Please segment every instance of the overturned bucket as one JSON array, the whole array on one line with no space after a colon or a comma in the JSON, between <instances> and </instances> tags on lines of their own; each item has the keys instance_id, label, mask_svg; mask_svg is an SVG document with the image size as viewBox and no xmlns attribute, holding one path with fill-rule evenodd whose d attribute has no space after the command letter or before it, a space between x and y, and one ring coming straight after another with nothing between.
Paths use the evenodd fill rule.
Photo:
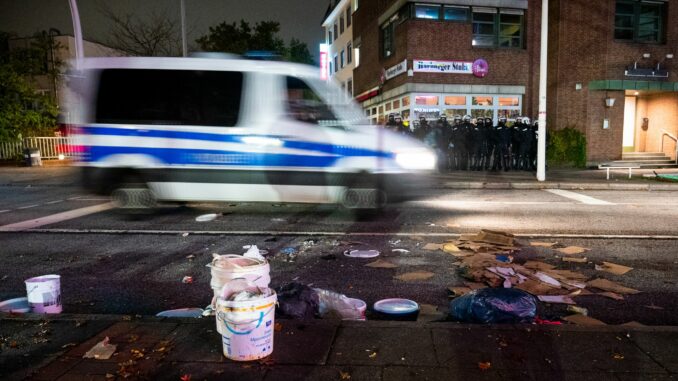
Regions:
<instances>
[{"instance_id":1,"label":"overturned bucket","mask_svg":"<svg viewBox=\"0 0 678 381\"><path fill-rule=\"evenodd\" d=\"M45 275L28 279L25 282L27 290L27 296L28 302L31 308L31 312L38 313L58 314L62 312L62 308L60 282L60 275Z\"/></svg>"},{"instance_id":2,"label":"overturned bucket","mask_svg":"<svg viewBox=\"0 0 678 381\"><path fill-rule=\"evenodd\" d=\"M223 352L225 357L237 361L249 361L263 358L271 354L273 350L275 307L277 296L273 290L266 288L264 295L268 295L253 300L241 301L230 301L218 298L216 314L217 330L222 336Z\"/></svg>"},{"instance_id":3,"label":"overturned bucket","mask_svg":"<svg viewBox=\"0 0 678 381\"><path fill-rule=\"evenodd\" d=\"M211 263L206 266L211 268L211 278L210 285L214 292L213 306L224 285L234 279L241 278L252 282L257 286L261 288L267 288L271 282L270 273L270 267L267 261L233 254L216 255Z\"/></svg>"}]
</instances>

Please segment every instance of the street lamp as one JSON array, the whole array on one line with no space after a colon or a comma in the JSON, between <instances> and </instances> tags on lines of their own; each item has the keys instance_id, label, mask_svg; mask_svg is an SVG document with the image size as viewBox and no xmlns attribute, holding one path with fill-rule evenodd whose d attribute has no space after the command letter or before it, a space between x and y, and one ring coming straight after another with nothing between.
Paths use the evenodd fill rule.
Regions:
<instances>
[{"instance_id":1,"label":"street lamp","mask_svg":"<svg viewBox=\"0 0 678 381\"><path fill-rule=\"evenodd\" d=\"M182 47L182 51L183 57L187 57L187 46L186 31L185 10L185 5L184 0L180 0L181 23Z\"/></svg>"},{"instance_id":2,"label":"street lamp","mask_svg":"<svg viewBox=\"0 0 678 381\"><path fill-rule=\"evenodd\" d=\"M540 59L539 90L538 141L537 164L537 181L545 181L546 128L547 90L547 60L548 38L548 0L542 0L541 38Z\"/></svg>"},{"instance_id":3,"label":"street lamp","mask_svg":"<svg viewBox=\"0 0 678 381\"><path fill-rule=\"evenodd\" d=\"M69 0L69 4L71 13L73 26L75 42L75 53L76 59L75 64L76 70L79 70L81 65L81 61L84 56L83 44L81 27L80 23L80 19L77 5L76 0Z\"/></svg>"}]
</instances>

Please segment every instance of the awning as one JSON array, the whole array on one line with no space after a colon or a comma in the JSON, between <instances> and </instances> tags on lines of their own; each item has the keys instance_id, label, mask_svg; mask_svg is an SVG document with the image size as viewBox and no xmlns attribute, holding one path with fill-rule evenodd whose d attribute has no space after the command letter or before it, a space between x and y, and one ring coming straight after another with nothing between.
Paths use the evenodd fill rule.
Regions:
<instances>
[{"instance_id":1,"label":"awning","mask_svg":"<svg viewBox=\"0 0 678 381\"><path fill-rule=\"evenodd\" d=\"M362 102L378 95L380 90L379 91L379 87L375 87L360 94L355 97L356 101L361 102Z\"/></svg>"},{"instance_id":2,"label":"awning","mask_svg":"<svg viewBox=\"0 0 678 381\"><path fill-rule=\"evenodd\" d=\"M667 91L674 91L678 92L678 82L667 82L645 81L623 80L596 80L589 82L588 86L589 90L644 90Z\"/></svg>"}]
</instances>

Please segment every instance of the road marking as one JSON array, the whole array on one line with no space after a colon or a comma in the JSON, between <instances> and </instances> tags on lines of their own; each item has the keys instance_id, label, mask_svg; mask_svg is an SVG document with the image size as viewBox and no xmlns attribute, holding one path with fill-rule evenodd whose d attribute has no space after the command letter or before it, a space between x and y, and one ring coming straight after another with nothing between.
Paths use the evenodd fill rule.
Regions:
<instances>
[{"instance_id":1,"label":"road marking","mask_svg":"<svg viewBox=\"0 0 678 381\"><path fill-rule=\"evenodd\" d=\"M68 211L47 216L11 224L0 226L0 232L5 231L13 232L31 229L50 224L72 219L107 210L114 208L113 203L106 203L87 207Z\"/></svg>"},{"instance_id":2,"label":"road marking","mask_svg":"<svg viewBox=\"0 0 678 381\"><path fill-rule=\"evenodd\" d=\"M411 237L411 236L457 238L466 233L443 233L421 232L369 232L305 231L235 231L231 230L217 231L165 230L113 229L79 229L38 228L34 229L21 230L24 233L63 234L75 234L140 235L182 235L188 233L188 235L212 236L216 235L231 236L348 236L401 237ZM620 234L568 234L546 233L515 233L514 236L519 238L544 239L626 239L653 240L678 240L678 235L652 235ZM7 230L3 230L0 226L0 232L10 232Z\"/></svg>"},{"instance_id":3,"label":"road marking","mask_svg":"<svg viewBox=\"0 0 678 381\"><path fill-rule=\"evenodd\" d=\"M60 203L66 201L64 200L56 200L54 201L46 202L45 205L48 205Z\"/></svg>"},{"instance_id":4,"label":"road marking","mask_svg":"<svg viewBox=\"0 0 678 381\"><path fill-rule=\"evenodd\" d=\"M19 210L33 208L39 206L39 204L32 204L34 205L29 205L21 207L19 207L15 210Z\"/></svg>"},{"instance_id":5,"label":"road marking","mask_svg":"<svg viewBox=\"0 0 678 381\"><path fill-rule=\"evenodd\" d=\"M567 198L572 199L578 201L583 204L592 205L616 205L613 203L598 199L578 193L561 189L546 189L545 191Z\"/></svg>"},{"instance_id":6,"label":"road marking","mask_svg":"<svg viewBox=\"0 0 678 381\"><path fill-rule=\"evenodd\" d=\"M11 211L12 210L0 210L0 213L3 213Z\"/></svg>"},{"instance_id":7,"label":"road marking","mask_svg":"<svg viewBox=\"0 0 678 381\"><path fill-rule=\"evenodd\" d=\"M423 205L437 207L469 206L474 205L537 205L550 204L548 205L557 204L571 204L571 202L533 201L481 201L453 200L421 200L419 201L412 201L407 203L407 205L417 206L418 205Z\"/></svg>"}]
</instances>

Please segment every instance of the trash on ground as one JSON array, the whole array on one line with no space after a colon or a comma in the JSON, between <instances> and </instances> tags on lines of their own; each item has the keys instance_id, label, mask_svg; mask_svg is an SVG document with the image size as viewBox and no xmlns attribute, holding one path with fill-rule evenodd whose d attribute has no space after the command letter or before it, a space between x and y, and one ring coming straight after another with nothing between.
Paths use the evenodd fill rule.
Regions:
<instances>
[{"instance_id":1,"label":"trash on ground","mask_svg":"<svg viewBox=\"0 0 678 381\"><path fill-rule=\"evenodd\" d=\"M393 246L397 245L401 243L401 240L399 239L395 239L397 240L389 240L388 243Z\"/></svg>"},{"instance_id":2,"label":"trash on ground","mask_svg":"<svg viewBox=\"0 0 678 381\"><path fill-rule=\"evenodd\" d=\"M295 248L291 247L286 247L282 249L281 248L280 253L283 254L288 255L292 255L296 254L297 250Z\"/></svg>"},{"instance_id":3,"label":"trash on ground","mask_svg":"<svg viewBox=\"0 0 678 381\"><path fill-rule=\"evenodd\" d=\"M583 315L588 316L588 309L574 305L570 305L567 307L567 311L570 312Z\"/></svg>"},{"instance_id":4,"label":"trash on ground","mask_svg":"<svg viewBox=\"0 0 678 381\"><path fill-rule=\"evenodd\" d=\"M472 289L468 287L448 287L448 292L450 293L450 297L457 297L462 296L472 291Z\"/></svg>"},{"instance_id":5,"label":"trash on ground","mask_svg":"<svg viewBox=\"0 0 678 381\"><path fill-rule=\"evenodd\" d=\"M595 269L599 271L603 271L611 273L617 275L623 275L632 270L634 268L608 262L602 262L602 265L595 265Z\"/></svg>"},{"instance_id":6,"label":"trash on ground","mask_svg":"<svg viewBox=\"0 0 678 381\"><path fill-rule=\"evenodd\" d=\"M523 267L534 270L543 271L551 270L555 268L555 266L548 264L544 262L536 261L527 261L523 266Z\"/></svg>"},{"instance_id":7,"label":"trash on ground","mask_svg":"<svg viewBox=\"0 0 678 381\"><path fill-rule=\"evenodd\" d=\"M646 327L646 325L636 321L629 321L631 322L624 323L619 326L634 328Z\"/></svg>"},{"instance_id":8,"label":"trash on ground","mask_svg":"<svg viewBox=\"0 0 678 381\"><path fill-rule=\"evenodd\" d=\"M664 308L660 306L652 305L646 305L643 307L655 310L664 310Z\"/></svg>"},{"instance_id":9,"label":"trash on ground","mask_svg":"<svg viewBox=\"0 0 678 381\"><path fill-rule=\"evenodd\" d=\"M193 283L193 277L191 276L184 276L182 279L182 283L186 284L190 284Z\"/></svg>"},{"instance_id":10,"label":"trash on ground","mask_svg":"<svg viewBox=\"0 0 678 381\"><path fill-rule=\"evenodd\" d=\"M572 305L576 304L573 299L572 300L569 296L559 295L539 295L538 298L541 301L546 303L559 304L567 304Z\"/></svg>"},{"instance_id":11,"label":"trash on ground","mask_svg":"<svg viewBox=\"0 0 678 381\"><path fill-rule=\"evenodd\" d=\"M586 257L572 257L564 256L560 259L565 262L582 263L586 263L588 262L588 258Z\"/></svg>"},{"instance_id":12,"label":"trash on ground","mask_svg":"<svg viewBox=\"0 0 678 381\"><path fill-rule=\"evenodd\" d=\"M432 243L428 243L422 248L425 250L434 251L443 249L443 244Z\"/></svg>"},{"instance_id":13,"label":"trash on ground","mask_svg":"<svg viewBox=\"0 0 678 381\"><path fill-rule=\"evenodd\" d=\"M440 311L439 311L437 306L428 304L419 304L420 310L417 319L418 322L429 322L433 321L438 320L444 317L444 314Z\"/></svg>"},{"instance_id":14,"label":"trash on ground","mask_svg":"<svg viewBox=\"0 0 678 381\"><path fill-rule=\"evenodd\" d=\"M376 261L366 264L365 267L380 268L396 268L399 266L395 264L386 260L380 259L376 260Z\"/></svg>"},{"instance_id":15,"label":"trash on ground","mask_svg":"<svg viewBox=\"0 0 678 381\"><path fill-rule=\"evenodd\" d=\"M597 319L587 316L579 314L570 315L562 318L564 320L577 325L583 325L596 326L607 325L607 324Z\"/></svg>"},{"instance_id":16,"label":"trash on ground","mask_svg":"<svg viewBox=\"0 0 678 381\"><path fill-rule=\"evenodd\" d=\"M196 217L195 221L200 222L206 222L215 220L215 219L220 215L215 213L209 213L211 214L206 214Z\"/></svg>"},{"instance_id":17,"label":"trash on ground","mask_svg":"<svg viewBox=\"0 0 678 381\"><path fill-rule=\"evenodd\" d=\"M462 251L457 247L457 246L452 243L445 243L442 248L443 250L444 251L448 253L458 253Z\"/></svg>"},{"instance_id":18,"label":"trash on ground","mask_svg":"<svg viewBox=\"0 0 678 381\"><path fill-rule=\"evenodd\" d=\"M567 246L569 247L560 248L555 250L563 254L570 255L574 255L583 253L589 251L590 249L577 246Z\"/></svg>"},{"instance_id":19,"label":"trash on ground","mask_svg":"<svg viewBox=\"0 0 678 381\"><path fill-rule=\"evenodd\" d=\"M550 248L557 244L556 242L545 242L531 241L530 244L531 246L536 247L543 247Z\"/></svg>"},{"instance_id":20,"label":"trash on ground","mask_svg":"<svg viewBox=\"0 0 678 381\"><path fill-rule=\"evenodd\" d=\"M410 272L401 274L393 277L395 279L407 282L418 281L426 280L431 278L436 274L426 271L416 271L414 272Z\"/></svg>"},{"instance_id":21,"label":"trash on ground","mask_svg":"<svg viewBox=\"0 0 678 381\"><path fill-rule=\"evenodd\" d=\"M405 249L399 248L394 249L390 250L393 252L404 253L409 253L410 251Z\"/></svg>"},{"instance_id":22,"label":"trash on ground","mask_svg":"<svg viewBox=\"0 0 678 381\"><path fill-rule=\"evenodd\" d=\"M109 337L105 337L102 341L99 342L95 345L83 355L83 358L93 358L99 360L105 360L110 359L115 352L117 347L115 344L110 344Z\"/></svg>"},{"instance_id":23,"label":"trash on ground","mask_svg":"<svg viewBox=\"0 0 678 381\"><path fill-rule=\"evenodd\" d=\"M234 254L230 254L220 255L213 252L213 258L211 263L206 266L210 268L211 274L210 285L214 292L214 296L212 300L212 305L215 306L216 300L225 284L236 278L242 278L254 282L259 288L267 288L270 283L270 266L267 261L254 258L250 258Z\"/></svg>"},{"instance_id":24,"label":"trash on ground","mask_svg":"<svg viewBox=\"0 0 678 381\"><path fill-rule=\"evenodd\" d=\"M418 303L409 299L392 298L380 300L374 303L373 308L376 314L376 317L383 320L415 321L416 321L420 310Z\"/></svg>"},{"instance_id":25,"label":"trash on ground","mask_svg":"<svg viewBox=\"0 0 678 381\"><path fill-rule=\"evenodd\" d=\"M7 300L0 302L0 312L17 314L22 313L30 313L30 305L27 297L21 297L19 298L15 298Z\"/></svg>"},{"instance_id":26,"label":"trash on ground","mask_svg":"<svg viewBox=\"0 0 678 381\"><path fill-rule=\"evenodd\" d=\"M182 308L180 309L176 309L163 311L155 315L158 317L181 318L202 318L204 311L202 308Z\"/></svg>"},{"instance_id":27,"label":"trash on ground","mask_svg":"<svg viewBox=\"0 0 678 381\"><path fill-rule=\"evenodd\" d=\"M511 288L484 288L472 292L458 298L453 299L450 303L449 314L452 319L463 322L489 324L502 323L516 324L517 323L532 323L536 315L537 307L537 301L534 296L522 290Z\"/></svg>"},{"instance_id":28,"label":"trash on ground","mask_svg":"<svg viewBox=\"0 0 678 381\"><path fill-rule=\"evenodd\" d=\"M183 234L182 232L182 237L186 237L190 234L188 232L184 232Z\"/></svg>"},{"instance_id":29,"label":"trash on ground","mask_svg":"<svg viewBox=\"0 0 678 381\"><path fill-rule=\"evenodd\" d=\"M491 362L479 362L478 364L478 368L481 370L487 370L491 368Z\"/></svg>"},{"instance_id":30,"label":"trash on ground","mask_svg":"<svg viewBox=\"0 0 678 381\"><path fill-rule=\"evenodd\" d=\"M247 250L243 255L243 257L248 258L252 258L261 261L265 261L265 258L264 258L262 253L258 248L256 245L247 245L242 248ZM268 253L267 250L266 253Z\"/></svg>"},{"instance_id":31,"label":"trash on ground","mask_svg":"<svg viewBox=\"0 0 678 381\"><path fill-rule=\"evenodd\" d=\"M372 258L376 257L380 255L380 252L376 250L348 250L344 252L345 256L353 258Z\"/></svg>"},{"instance_id":32,"label":"trash on ground","mask_svg":"<svg viewBox=\"0 0 678 381\"><path fill-rule=\"evenodd\" d=\"M278 307L276 310L280 316L290 318L304 320L314 319L319 310L319 297L313 289L305 285L298 283L292 283L275 288L278 298Z\"/></svg>"},{"instance_id":33,"label":"trash on ground","mask_svg":"<svg viewBox=\"0 0 678 381\"><path fill-rule=\"evenodd\" d=\"M608 291L620 294L635 294L640 293L640 291L630 288L621 285L603 278L599 278L586 282L588 286L600 289L604 291Z\"/></svg>"},{"instance_id":34,"label":"trash on ground","mask_svg":"<svg viewBox=\"0 0 678 381\"><path fill-rule=\"evenodd\" d=\"M534 275L538 280L550 286L557 287L561 287L561 283L552 277L548 275L541 272L535 272Z\"/></svg>"},{"instance_id":35,"label":"trash on ground","mask_svg":"<svg viewBox=\"0 0 678 381\"><path fill-rule=\"evenodd\" d=\"M605 292L598 293L595 295L598 295L606 297L611 299L621 301L619 300L624 300L624 298L622 295L612 292L607 291Z\"/></svg>"},{"instance_id":36,"label":"trash on ground","mask_svg":"<svg viewBox=\"0 0 678 381\"><path fill-rule=\"evenodd\" d=\"M365 320L366 304L364 301L347 297L347 296L333 291L316 288L313 289L317 295L319 300L318 307L318 313L320 317L326 317L335 316L344 320Z\"/></svg>"},{"instance_id":37,"label":"trash on ground","mask_svg":"<svg viewBox=\"0 0 678 381\"><path fill-rule=\"evenodd\" d=\"M25 281L27 292L27 299L33 313L58 314L62 312L62 297L61 290L60 275L51 274L30 278Z\"/></svg>"}]
</instances>

